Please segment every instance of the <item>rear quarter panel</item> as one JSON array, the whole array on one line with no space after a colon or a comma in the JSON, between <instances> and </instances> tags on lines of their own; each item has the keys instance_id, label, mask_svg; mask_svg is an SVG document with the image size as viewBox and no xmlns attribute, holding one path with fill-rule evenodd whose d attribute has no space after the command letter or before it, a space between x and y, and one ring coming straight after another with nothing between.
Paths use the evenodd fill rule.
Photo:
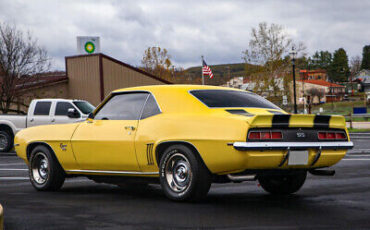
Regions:
<instances>
[{"instance_id":1,"label":"rear quarter panel","mask_svg":"<svg viewBox=\"0 0 370 230\"><path fill-rule=\"evenodd\" d=\"M148 165L146 150L147 144L154 143L154 151L158 145L165 142L180 141L191 143L197 149L206 165L212 173L218 173L228 171L232 171L243 167L245 158L243 153L235 149L227 143L238 141L245 141L248 125L244 118L239 119L236 115L234 119L218 115L208 114L160 114L140 121L136 136L136 151L139 164L143 171L148 171L159 170L156 161L161 160L156 158L154 165Z\"/></svg>"}]
</instances>

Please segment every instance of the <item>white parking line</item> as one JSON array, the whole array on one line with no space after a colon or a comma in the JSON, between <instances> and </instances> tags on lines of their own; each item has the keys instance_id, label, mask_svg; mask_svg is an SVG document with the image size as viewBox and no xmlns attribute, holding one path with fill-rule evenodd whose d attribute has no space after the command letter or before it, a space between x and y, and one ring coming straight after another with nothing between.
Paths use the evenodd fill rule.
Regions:
<instances>
[{"instance_id":1,"label":"white parking line","mask_svg":"<svg viewBox=\"0 0 370 230\"><path fill-rule=\"evenodd\" d=\"M4 168L0 168L0 171L28 171L28 169L12 169Z\"/></svg>"},{"instance_id":2,"label":"white parking line","mask_svg":"<svg viewBox=\"0 0 370 230\"><path fill-rule=\"evenodd\" d=\"M29 177L0 177L0 181L3 180L29 180Z\"/></svg>"},{"instance_id":3,"label":"white parking line","mask_svg":"<svg viewBox=\"0 0 370 230\"><path fill-rule=\"evenodd\" d=\"M357 158L353 159L349 158L345 158L341 160L354 161L366 161L370 160L370 158Z\"/></svg>"},{"instance_id":4,"label":"white parking line","mask_svg":"<svg viewBox=\"0 0 370 230\"><path fill-rule=\"evenodd\" d=\"M0 164L0 166L4 166L17 165L25 165L25 163L9 163L7 164Z\"/></svg>"}]
</instances>

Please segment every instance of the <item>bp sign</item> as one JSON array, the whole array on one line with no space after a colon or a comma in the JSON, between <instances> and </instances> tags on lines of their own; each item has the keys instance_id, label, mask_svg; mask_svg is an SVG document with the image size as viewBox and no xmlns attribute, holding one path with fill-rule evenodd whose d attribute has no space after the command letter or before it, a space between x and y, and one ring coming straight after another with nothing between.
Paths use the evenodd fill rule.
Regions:
<instances>
[{"instance_id":1,"label":"bp sign","mask_svg":"<svg viewBox=\"0 0 370 230\"><path fill-rule=\"evenodd\" d=\"M99 37L82 36L78 36L80 37L77 37L77 50L78 54L89 54L100 53L100 41Z\"/></svg>"},{"instance_id":2,"label":"bp sign","mask_svg":"<svg viewBox=\"0 0 370 230\"><path fill-rule=\"evenodd\" d=\"M89 42L86 42L84 47L86 52L89 53L94 53L95 49L95 46L93 42L87 41Z\"/></svg>"}]
</instances>

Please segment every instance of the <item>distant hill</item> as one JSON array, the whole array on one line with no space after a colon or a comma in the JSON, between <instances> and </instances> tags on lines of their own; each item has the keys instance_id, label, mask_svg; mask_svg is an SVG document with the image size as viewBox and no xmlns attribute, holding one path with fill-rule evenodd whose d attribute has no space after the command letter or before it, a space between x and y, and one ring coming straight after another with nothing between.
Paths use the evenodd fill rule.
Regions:
<instances>
[{"instance_id":1,"label":"distant hill","mask_svg":"<svg viewBox=\"0 0 370 230\"><path fill-rule=\"evenodd\" d=\"M224 84L230 79L234 77L240 77L238 76L244 77L246 74L245 69L247 64L248 69L249 68L253 68L256 66L244 63L235 63L233 64L226 64L214 65L210 65L210 67L214 75L214 79L209 79L209 77L205 75L205 80L206 84L215 85L220 85ZM189 81L193 83L201 83L201 66L197 66L195 67L191 67L185 70L185 74L187 81Z\"/></svg>"}]
</instances>

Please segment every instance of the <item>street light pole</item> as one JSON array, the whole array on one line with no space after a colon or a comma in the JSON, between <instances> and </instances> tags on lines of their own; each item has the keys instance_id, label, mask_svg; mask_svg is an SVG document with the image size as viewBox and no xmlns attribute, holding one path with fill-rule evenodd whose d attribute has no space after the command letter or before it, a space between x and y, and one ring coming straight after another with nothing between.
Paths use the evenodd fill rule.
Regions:
<instances>
[{"instance_id":1,"label":"street light pole","mask_svg":"<svg viewBox=\"0 0 370 230\"><path fill-rule=\"evenodd\" d=\"M296 54L295 49L296 48L292 47L292 53L291 51L292 59L292 63L293 79L293 85L294 101L294 113L297 114L297 110L296 93L296 86L295 69L295 56Z\"/></svg>"}]
</instances>

